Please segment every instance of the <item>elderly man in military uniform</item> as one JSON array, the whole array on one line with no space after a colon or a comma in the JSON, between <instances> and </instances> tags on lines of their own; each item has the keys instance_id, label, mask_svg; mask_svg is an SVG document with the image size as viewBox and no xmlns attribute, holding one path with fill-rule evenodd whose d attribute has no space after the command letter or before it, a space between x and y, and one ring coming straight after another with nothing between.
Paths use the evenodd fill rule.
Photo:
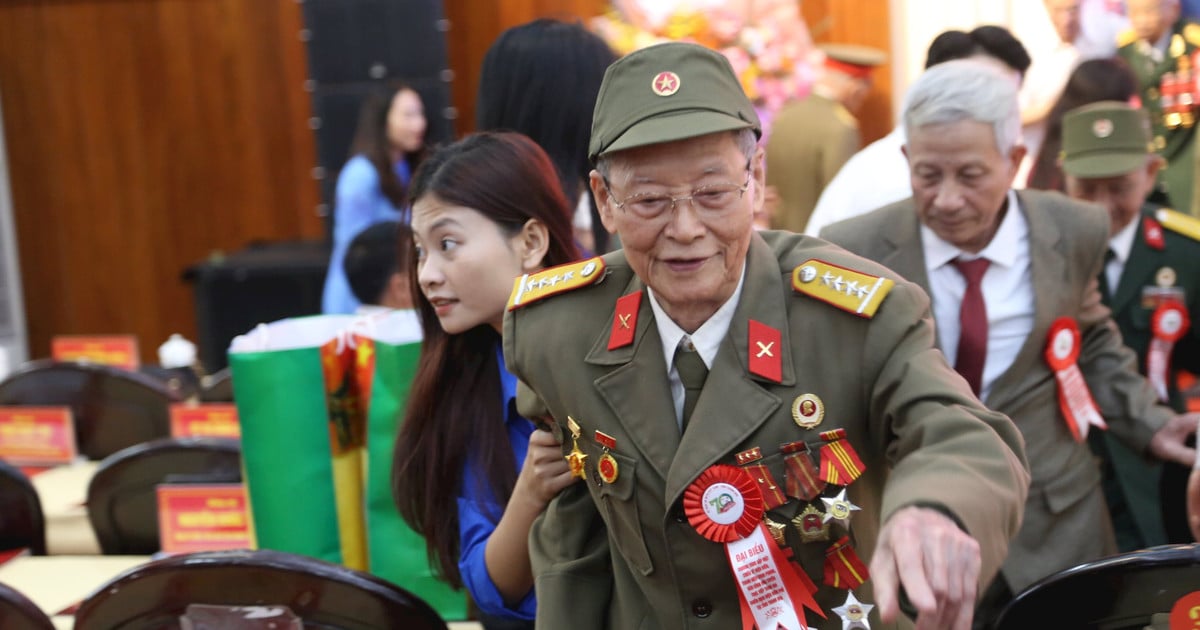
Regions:
<instances>
[{"instance_id":1,"label":"elderly man in military uniform","mask_svg":"<svg viewBox=\"0 0 1200 630\"><path fill-rule=\"evenodd\" d=\"M537 626L556 629L819 628L876 627L899 618L902 586L920 628L969 628L978 584L993 576L1020 521L1028 476L1020 438L1010 419L984 408L934 347L928 299L921 290L885 269L811 237L753 230L752 215L763 202L765 177L758 119L724 56L700 46L670 42L631 53L608 68L595 108L589 155L596 165L590 180L605 228L620 235L624 250L517 279L503 327L506 364L528 387L517 403L522 413L548 418L564 440L564 455L584 481L563 491L536 522L529 538L538 599Z\"/></svg>"},{"instance_id":2,"label":"elderly man in military uniform","mask_svg":"<svg viewBox=\"0 0 1200 630\"><path fill-rule=\"evenodd\" d=\"M1126 345L1136 352L1138 369L1153 382L1160 401L1181 412L1186 408L1175 379L1178 369L1200 372L1200 334L1192 323L1200 311L1200 222L1176 211L1145 202L1162 162L1153 147L1146 113L1119 102L1100 102L1071 111L1064 117L1062 168L1066 176L1067 192L1073 197L1106 206L1111 221L1105 265L1098 279L1103 303L1110 308ZM1189 469L1173 462L1162 464L1148 461L1105 432L1089 437L1094 451L1104 459L1105 490L1120 550L1128 551L1171 542L1192 541L1184 512L1184 488Z\"/></svg>"},{"instance_id":3,"label":"elderly man in military uniform","mask_svg":"<svg viewBox=\"0 0 1200 630\"><path fill-rule=\"evenodd\" d=\"M1165 188L1166 198L1173 207L1200 217L1200 199L1194 198L1193 191L1197 167L1194 156L1194 141L1197 49L1200 45L1200 26L1181 17L1179 0L1127 0L1127 8L1132 28L1121 35L1117 53L1129 63L1138 79L1141 103L1149 115L1155 149L1167 161L1157 178L1160 187Z\"/></svg>"},{"instance_id":4,"label":"elderly man in military uniform","mask_svg":"<svg viewBox=\"0 0 1200 630\"><path fill-rule=\"evenodd\" d=\"M766 147L767 185L779 198L777 207L769 211L772 227L803 233L821 193L843 165L861 148L862 140L856 115L871 90L871 71L887 60L884 52L869 47L850 45L828 45L821 48L825 57L812 91L807 97L785 105L776 116Z\"/></svg>"}]
</instances>

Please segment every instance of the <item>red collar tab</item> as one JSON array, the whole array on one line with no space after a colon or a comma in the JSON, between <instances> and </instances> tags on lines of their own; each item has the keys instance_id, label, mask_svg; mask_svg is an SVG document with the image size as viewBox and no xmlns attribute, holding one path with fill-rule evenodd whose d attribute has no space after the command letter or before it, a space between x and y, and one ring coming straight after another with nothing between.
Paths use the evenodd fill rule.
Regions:
<instances>
[{"instance_id":1,"label":"red collar tab","mask_svg":"<svg viewBox=\"0 0 1200 630\"><path fill-rule=\"evenodd\" d=\"M613 350L630 345L633 341L637 323L637 319L643 292L639 291L621 297L617 301L609 339L608 350Z\"/></svg>"},{"instance_id":2,"label":"red collar tab","mask_svg":"<svg viewBox=\"0 0 1200 630\"><path fill-rule=\"evenodd\" d=\"M780 384L782 377L782 362L781 331L755 320L749 320L749 334L748 362L750 372L756 375Z\"/></svg>"},{"instance_id":3,"label":"red collar tab","mask_svg":"<svg viewBox=\"0 0 1200 630\"><path fill-rule=\"evenodd\" d=\"M1161 251L1165 249L1165 243L1162 226L1152 217L1147 216L1143 218L1143 234L1147 246L1155 250Z\"/></svg>"}]
</instances>

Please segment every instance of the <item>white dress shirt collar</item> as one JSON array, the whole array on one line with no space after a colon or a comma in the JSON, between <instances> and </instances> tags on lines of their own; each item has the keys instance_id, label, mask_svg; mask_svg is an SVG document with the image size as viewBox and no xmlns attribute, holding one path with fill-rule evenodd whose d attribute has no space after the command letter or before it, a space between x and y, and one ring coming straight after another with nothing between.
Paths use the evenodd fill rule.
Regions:
<instances>
[{"instance_id":1,"label":"white dress shirt collar","mask_svg":"<svg viewBox=\"0 0 1200 630\"><path fill-rule=\"evenodd\" d=\"M1116 258L1123 265L1127 262L1131 254L1132 245L1135 237L1140 219L1140 217L1135 217L1132 221L1111 238L1109 242L1109 247L1114 253Z\"/></svg>"}]
</instances>

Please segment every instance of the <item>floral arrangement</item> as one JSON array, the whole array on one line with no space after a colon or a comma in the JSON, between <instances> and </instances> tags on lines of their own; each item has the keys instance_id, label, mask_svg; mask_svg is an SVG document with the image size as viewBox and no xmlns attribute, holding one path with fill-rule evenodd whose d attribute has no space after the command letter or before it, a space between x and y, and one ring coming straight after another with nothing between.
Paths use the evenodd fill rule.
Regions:
<instances>
[{"instance_id":1,"label":"floral arrangement","mask_svg":"<svg viewBox=\"0 0 1200 630\"><path fill-rule=\"evenodd\" d=\"M785 102L807 95L813 79L812 64L809 59L813 49L808 31L800 16L797 0L613 0L610 11L594 20L593 27L619 55L664 41L689 41L717 50L729 60L747 95L755 105L764 126L764 139L769 132L771 120Z\"/></svg>"}]
</instances>

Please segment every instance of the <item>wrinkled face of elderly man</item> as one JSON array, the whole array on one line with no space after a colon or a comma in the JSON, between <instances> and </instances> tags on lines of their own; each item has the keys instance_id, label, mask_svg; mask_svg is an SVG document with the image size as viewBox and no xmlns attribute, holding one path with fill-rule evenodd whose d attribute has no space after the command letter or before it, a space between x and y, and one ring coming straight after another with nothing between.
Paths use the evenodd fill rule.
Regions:
<instances>
[{"instance_id":1,"label":"wrinkled face of elderly man","mask_svg":"<svg viewBox=\"0 0 1200 630\"><path fill-rule=\"evenodd\" d=\"M1007 196L1025 153L1024 147L1015 143L1017 128L1015 87L1008 78L977 62L964 60L936 66L915 83L905 115L907 139L904 151L909 163L913 200L921 222L942 239L966 252L978 252L992 240L1007 207ZM997 125L979 120L995 119L1013 119L1003 144L998 138ZM963 96L946 92L949 85Z\"/></svg>"}]
</instances>

